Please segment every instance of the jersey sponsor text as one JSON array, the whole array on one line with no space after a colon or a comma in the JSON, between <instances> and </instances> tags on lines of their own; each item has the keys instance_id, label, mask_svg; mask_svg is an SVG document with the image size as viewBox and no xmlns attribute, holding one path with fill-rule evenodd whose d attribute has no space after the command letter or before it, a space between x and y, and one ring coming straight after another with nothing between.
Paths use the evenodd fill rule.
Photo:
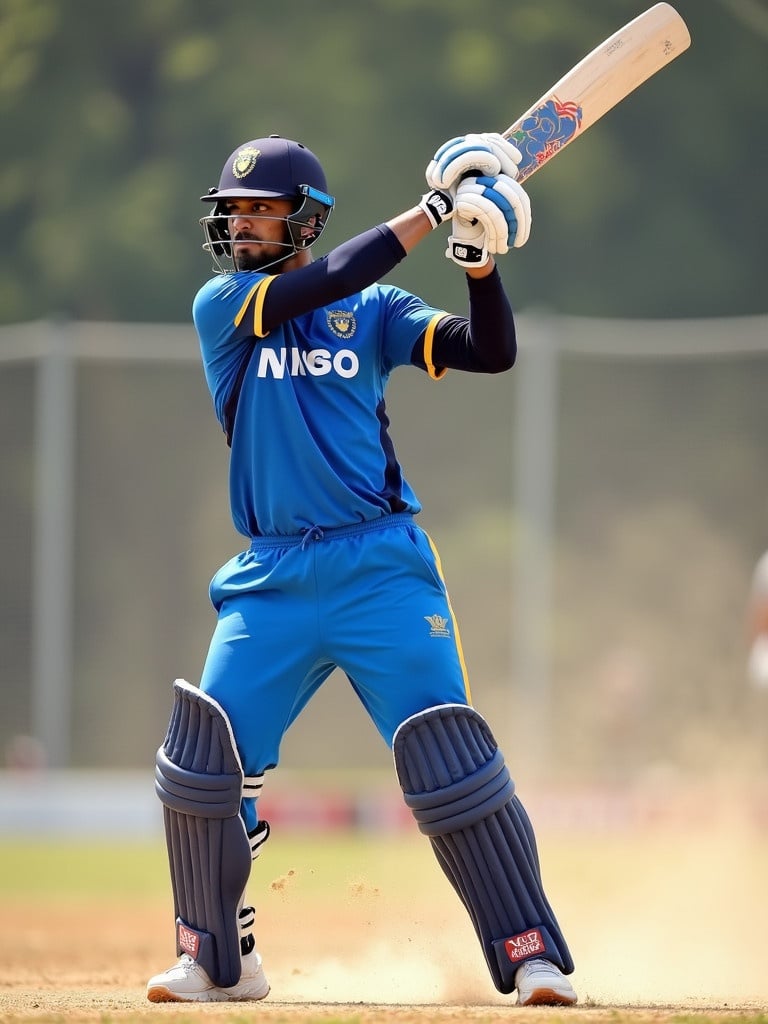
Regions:
<instances>
[{"instance_id":1,"label":"jersey sponsor text","mask_svg":"<svg viewBox=\"0 0 768 1024\"><path fill-rule=\"evenodd\" d=\"M334 373L343 378L354 378L359 372L359 359L355 352L347 349L341 349L334 353L321 348L304 351L296 347L277 349L262 347L259 351L259 357L256 375L261 378L272 377L280 380L287 374L291 376L322 376Z\"/></svg>"}]
</instances>

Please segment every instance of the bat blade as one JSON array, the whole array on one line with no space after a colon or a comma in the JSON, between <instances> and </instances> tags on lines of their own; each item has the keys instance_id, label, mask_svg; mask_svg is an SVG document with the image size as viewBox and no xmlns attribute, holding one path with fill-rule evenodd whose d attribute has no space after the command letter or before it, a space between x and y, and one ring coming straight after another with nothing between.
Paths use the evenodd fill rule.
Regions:
<instances>
[{"instance_id":1,"label":"bat blade","mask_svg":"<svg viewBox=\"0 0 768 1024\"><path fill-rule=\"evenodd\" d=\"M521 182L528 178L623 99L688 48L691 42L688 28L679 13L668 3L657 3L613 34L580 61L502 134L524 153L517 180Z\"/></svg>"}]
</instances>

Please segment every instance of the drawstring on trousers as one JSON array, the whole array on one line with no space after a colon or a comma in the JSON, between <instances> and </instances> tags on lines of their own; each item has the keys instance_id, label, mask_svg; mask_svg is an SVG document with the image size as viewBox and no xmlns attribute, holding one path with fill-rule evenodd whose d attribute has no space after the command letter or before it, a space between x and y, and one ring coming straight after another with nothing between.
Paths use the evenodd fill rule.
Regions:
<instances>
[{"instance_id":1,"label":"drawstring on trousers","mask_svg":"<svg viewBox=\"0 0 768 1024\"><path fill-rule=\"evenodd\" d=\"M311 541L319 541L323 539L324 533L322 529L317 525L313 525L305 531L301 544L301 548L304 549L308 546Z\"/></svg>"}]
</instances>

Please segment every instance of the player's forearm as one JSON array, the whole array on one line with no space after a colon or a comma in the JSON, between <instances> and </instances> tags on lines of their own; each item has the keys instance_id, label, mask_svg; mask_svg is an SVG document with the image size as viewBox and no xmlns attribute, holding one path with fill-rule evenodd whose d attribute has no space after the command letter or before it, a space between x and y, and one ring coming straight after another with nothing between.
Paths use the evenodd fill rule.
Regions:
<instances>
[{"instance_id":1,"label":"player's forearm","mask_svg":"<svg viewBox=\"0 0 768 1024\"><path fill-rule=\"evenodd\" d=\"M468 277L477 280L487 277L496 269L496 264L493 256L489 256L488 261L483 265L479 267L468 267L464 268Z\"/></svg>"},{"instance_id":2,"label":"player's forearm","mask_svg":"<svg viewBox=\"0 0 768 1024\"><path fill-rule=\"evenodd\" d=\"M486 274L482 281L474 275L469 275L469 318L447 317L437 325L433 342L432 357L435 366L475 372L492 373L504 372L514 365L517 350L515 326L513 312L499 275Z\"/></svg>"},{"instance_id":3,"label":"player's forearm","mask_svg":"<svg viewBox=\"0 0 768 1024\"><path fill-rule=\"evenodd\" d=\"M427 216L420 207L416 207L387 222L387 226L393 231L407 253L432 232L433 227ZM475 279L488 277L497 266L492 255L485 264L479 267L464 267L468 276Z\"/></svg>"},{"instance_id":4,"label":"player's forearm","mask_svg":"<svg viewBox=\"0 0 768 1024\"><path fill-rule=\"evenodd\" d=\"M417 206L387 221L386 225L396 236L406 253L410 252L413 248L433 231L434 227L427 215L420 207Z\"/></svg>"}]
</instances>

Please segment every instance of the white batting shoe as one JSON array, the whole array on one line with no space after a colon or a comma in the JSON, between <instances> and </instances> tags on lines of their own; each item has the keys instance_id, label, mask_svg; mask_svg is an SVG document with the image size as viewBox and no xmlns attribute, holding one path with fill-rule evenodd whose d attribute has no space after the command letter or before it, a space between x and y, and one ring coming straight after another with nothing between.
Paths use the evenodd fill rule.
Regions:
<instances>
[{"instance_id":1,"label":"white batting shoe","mask_svg":"<svg viewBox=\"0 0 768 1024\"><path fill-rule=\"evenodd\" d=\"M189 954L183 954L175 965L150 979L147 986L147 997L150 1002L209 1002L252 1001L264 999L271 989L263 971L261 956L254 950L242 957L242 974L237 984L230 987L219 987L210 978L205 970Z\"/></svg>"},{"instance_id":2,"label":"white batting shoe","mask_svg":"<svg viewBox=\"0 0 768 1024\"><path fill-rule=\"evenodd\" d=\"M524 1006L541 1005L574 1005L577 1001L576 993L568 980L558 967L549 961L538 958L524 961L515 973L515 981L518 992L518 1005Z\"/></svg>"}]
</instances>

